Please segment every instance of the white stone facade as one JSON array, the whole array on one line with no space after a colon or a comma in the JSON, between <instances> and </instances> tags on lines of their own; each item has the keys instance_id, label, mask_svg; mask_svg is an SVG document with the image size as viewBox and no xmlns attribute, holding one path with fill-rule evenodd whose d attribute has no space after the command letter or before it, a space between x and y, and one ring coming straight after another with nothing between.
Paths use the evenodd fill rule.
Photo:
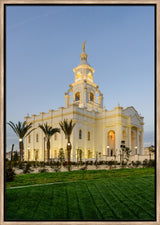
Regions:
<instances>
[{"instance_id":1,"label":"white stone facade","mask_svg":"<svg viewBox=\"0 0 160 225\"><path fill-rule=\"evenodd\" d=\"M81 149L83 153L82 156L83 160L91 159L95 159L97 151L102 159L107 159L104 157L116 155L117 159L119 158L121 141L125 140L125 146L131 148L131 155L143 155L143 119L133 107L122 108L119 105L110 111L106 110L103 106L103 95L100 91L98 85L94 83L93 78L94 69L87 63L87 55L84 51L81 55L81 63L75 68L73 70L75 74L75 82L70 85L68 90L65 94L65 107L61 107L57 110L51 110L47 113L42 112L38 115L33 115L30 117L25 117L25 119L28 123L32 122L35 129L25 140L24 149L24 160L37 160L42 161L46 159L46 145L43 132L37 125L46 123L55 128L60 128L59 122L65 119L72 119L76 124L73 130L71 137L72 148L71 153L71 161L77 161L77 149ZM62 148L66 151L67 140L62 131L51 138L51 144L50 155L51 159L57 159L59 149Z\"/></svg>"}]
</instances>

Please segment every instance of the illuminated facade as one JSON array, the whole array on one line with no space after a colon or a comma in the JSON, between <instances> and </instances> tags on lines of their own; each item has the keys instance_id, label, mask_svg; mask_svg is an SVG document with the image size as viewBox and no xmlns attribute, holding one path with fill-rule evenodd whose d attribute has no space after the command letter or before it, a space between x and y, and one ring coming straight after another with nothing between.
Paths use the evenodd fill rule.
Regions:
<instances>
[{"instance_id":1,"label":"illuminated facade","mask_svg":"<svg viewBox=\"0 0 160 225\"><path fill-rule=\"evenodd\" d=\"M125 146L131 148L131 155L139 154L143 156L143 119L131 105L131 107L123 108L119 105L110 111L106 110L103 106L103 95L100 91L98 85L94 83L93 76L94 70L87 62L87 55L85 52L85 46L83 46L83 51L80 56L81 60L78 66L73 69L75 77L75 81L70 85L68 90L65 94L65 107L61 107L57 110L51 110L47 113L42 112L38 115L33 115L30 117L25 117L26 122L32 122L35 129L25 140L24 160L36 160L43 161L46 157L46 145L43 132L38 127L39 124L47 123L53 127L60 127L58 123L64 119L71 119L76 123L71 138L72 147L71 154L71 161L77 161L77 149L82 149L82 157L84 160L89 159L95 159L96 153L103 159L107 156L112 156L116 155L117 161L120 154L120 149L121 141L125 140ZM59 149L63 148L66 153L67 140L62 132L56 134L51 138L50 159L57 159Z\"/></svg>"}]
</instances>

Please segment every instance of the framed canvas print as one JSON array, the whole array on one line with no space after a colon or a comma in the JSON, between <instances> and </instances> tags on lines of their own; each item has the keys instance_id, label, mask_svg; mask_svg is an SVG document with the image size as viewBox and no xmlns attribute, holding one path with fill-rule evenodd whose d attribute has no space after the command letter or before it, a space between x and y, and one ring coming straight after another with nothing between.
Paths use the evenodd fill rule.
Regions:
<instances>
[{"instance_id":1,"label":"framed canvas print","mask_svg":"<svg viewBox=\"0 0 160 225\"><path fill-rule=\"evenodd\" d=\"M0 153L1 167L1 224L46 224L155 224L159 224L159 102L159 53L160 5L158 1L82 1L8 1L1 1L1 121L1 149Z\"/></svg>"}]
</instances>

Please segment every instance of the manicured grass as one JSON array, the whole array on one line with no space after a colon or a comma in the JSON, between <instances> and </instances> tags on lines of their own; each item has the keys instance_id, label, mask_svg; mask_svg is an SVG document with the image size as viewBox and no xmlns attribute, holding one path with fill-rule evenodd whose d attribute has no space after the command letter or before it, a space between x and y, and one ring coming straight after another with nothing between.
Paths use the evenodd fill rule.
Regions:
<instances>
[{"instance_id":1,"label":"manicured grass","mask_svg":"<svg viewBox=\"0 0 160 225\"><path fill-rule=\"evenodd\" d=\"M52 174L52 180L49 176L50 174L34 174L35 178L31 176L32 174L25 175L28 181L29 177L39 182L41 179L35 179L39 176L42 180L47 175L46 181L62 181L62 179L66 182L62 183L57 183L48 185L11 189L6 189L6 220L83 220L155 220L154 191L154 169L150 168L144 169L127 169L107 171L76 171L65 173L58 173ZM23 175L23 182L23 186L25 179Z\"/></svg>"},{"instance_id":2,"label":"manicured grass","mask_svg":"<svg viewBox=\"0 0 160 225\"><path fill-rule=\"evenodd\" d=\"M42 184L58 182L70 181L83 180L87 180L104 178L121 177L133 177L137 176L150 175L154 174L154 168L140 168L138 169L122 169L114 170L116 169L110 170L100 170L80 171L76 171L51 173L47 173L29 174L17 175L15 176L15 180L11 182L7 182L6 185L7 188L10 187L22 186L36 184Z\"/></svg>"}]
</instances>

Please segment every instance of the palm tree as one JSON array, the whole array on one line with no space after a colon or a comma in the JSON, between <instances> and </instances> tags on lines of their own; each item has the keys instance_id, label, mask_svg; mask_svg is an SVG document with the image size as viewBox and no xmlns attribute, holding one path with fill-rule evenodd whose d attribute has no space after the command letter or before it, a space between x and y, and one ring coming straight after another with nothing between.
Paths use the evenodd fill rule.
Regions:
<instances>
[{"instance_id":1,"label":"palm tree","mask_svg":"<svg viewBox=\"0 0 160 225\"><path fill-rule=\"evenodd\" d=\"M34 128L31 130L30 130L32 126L32 123L27 124L27 122L26 121L22 122L18 121L17 125L16 123L15 125L11 120L10 122L9 120L8 125L10 125L10 126L19 138L19 142L20 154L20 160L22 163L23 159L23 138L29 135L35 128Z\"/></svg>"},{"instance_id":2,"label":"palm tree","mask_svg":"<svg viewBox=\"0 0 160 225\"><path fill-rule=\"evenodd\" d=\"M43 124L45 125L39 125L39 128L41 128L46 138L47 144L47 160L49 163L50 155L50 140L52 136L53 135L58 132L59 133L60 133L60 129L58 128L53 128L50 126L46 124L48 123Z\"/></svg>"},{"instance_id":3,"label":"palm tree","mask_svg":"<svg viewBox=\"0 0 160 225\"><path fill-rule=\"evenodd\" d=\"M59 123L59 124L65 135L67 139L67 145L68 161L69 165L70 163L70 156L72 145L71 147L70 137L73 129L75 125L75 123L72 124L72 120L68 121L69 120L65 119L64 120Z\"/></svg>"}]
</instances>

